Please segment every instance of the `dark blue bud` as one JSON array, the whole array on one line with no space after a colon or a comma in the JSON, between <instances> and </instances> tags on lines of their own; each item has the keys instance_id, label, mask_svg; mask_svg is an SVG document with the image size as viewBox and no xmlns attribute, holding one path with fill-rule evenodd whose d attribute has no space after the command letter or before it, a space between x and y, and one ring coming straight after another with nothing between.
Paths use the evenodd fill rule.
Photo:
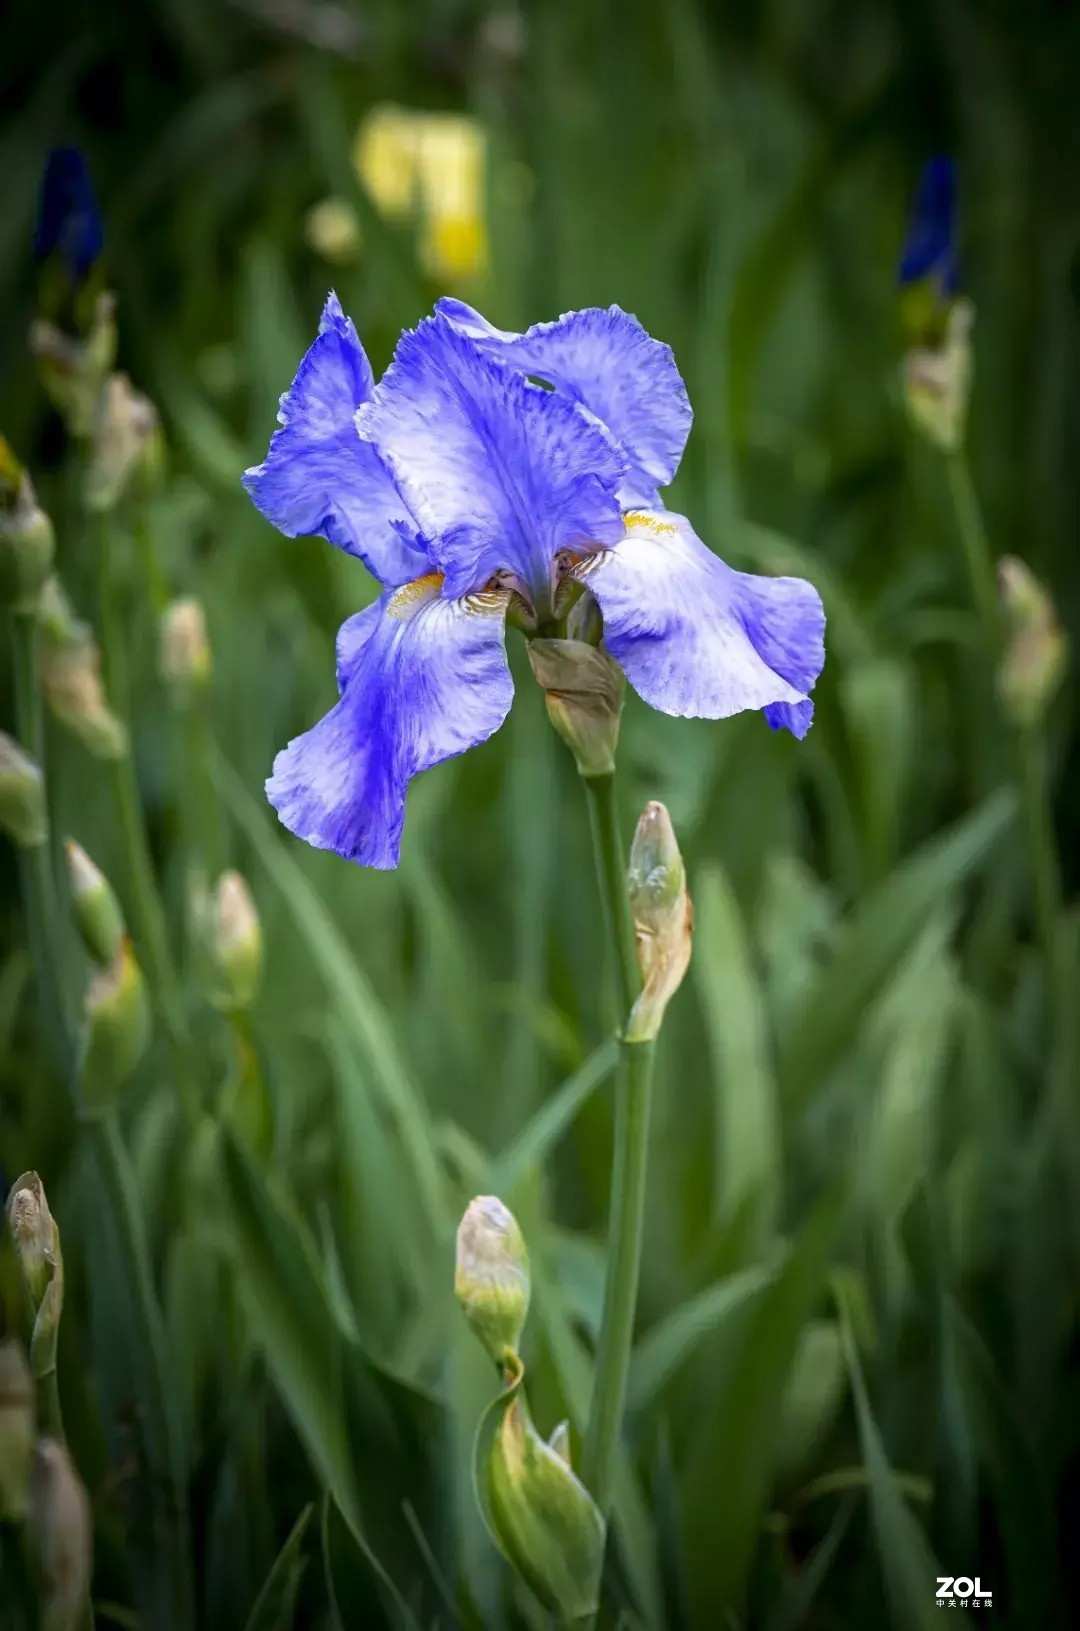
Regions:
<instances>
[{"instance_id":1,"label":"dark blue bud","mask_svg":"<svg viewBox=\"0 0 1080 1631\"><path fill-rule=\"evenodd\" d=\"M72 279L77 282L84 280L102 251L104 239L102 221L88 167L80 148L60 147L50 151L42 180L34 242L34 253L39 262L57 256Z\"/></svg>"},{"instance_id":2,"label":"dark blue bud","mask_svg":"<svg viewBox=\"0 0 1080 1631\"><path fill-rule=\"evenodd\" d=\"M950 297L957 293L959 281L957 247L958 210L956 164L950 157L939 155L932 158L924 165L916 192L909 228L898 268L898 283L903 287L927 278L935 279L943 295Z\"/></svg>"}]
</instances>

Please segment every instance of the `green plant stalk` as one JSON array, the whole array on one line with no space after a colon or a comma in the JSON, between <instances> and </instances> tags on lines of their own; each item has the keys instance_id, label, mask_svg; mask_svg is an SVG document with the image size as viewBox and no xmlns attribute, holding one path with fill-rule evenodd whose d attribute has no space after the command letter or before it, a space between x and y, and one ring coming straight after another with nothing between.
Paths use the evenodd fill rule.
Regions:
<instances>
[{"instance_id":1,"label":"green plant stalk","mask_svg":"<svg viewBox=\"0 0 1080 1631\"><path fill-rule=\"evenodd\" d=\"M616 1093L614 1152L605 1295L581 1477L606 1520L611 1506L616 1458L625 1405L642 1253L654 1043L622 1043ZM641 986L612 775L584 779L588 798L598 879L608 930L615 956L621 1031Z\"/></svg>"},{"instance_id":2,"label":"green plant stalk","mask_svg":"<svg viewBox=\"0 0 1080 1631\"><path fill-rule=\"evenodd\" d=\"M995 661L1000 654L1003 641L1003 623L998 594L995 559L983 521L981 509L965 452L959 449L947 455L948 480L958 532L964 555L974 602Z\"/></svg>"}]
</instances>

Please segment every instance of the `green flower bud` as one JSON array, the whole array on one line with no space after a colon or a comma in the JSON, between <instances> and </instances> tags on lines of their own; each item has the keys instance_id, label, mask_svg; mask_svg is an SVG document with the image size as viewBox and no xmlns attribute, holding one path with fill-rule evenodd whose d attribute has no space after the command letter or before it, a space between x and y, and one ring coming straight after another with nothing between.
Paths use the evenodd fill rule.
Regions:
<instances>
[{"instance_id":1,"label":"green flower bud","mask_svg":"<svg viewBox=\"0 0 1080 1631\"><path fill-rule=\"evenodd\" d=\"M146 396L134 389L126 373L113 373L106 380L97 404L92 433L92 455L87 477L86 500L88 507L97 511L107 511L114 508L140 474L147 458L153 459L158 420L156 409Z\"/></svg>"},{"instance_id":2,"label":"green flower bud","mask_svg":"<svg viewBox=\"0 0 1080 1631\"><path fill-rule=\"evenodd\" d=\"M1068 645L1049 594L1020 559L1007 555L998 561L998 581L1006 628L1005 645L998 673L998 690L1007 713L1016 725L1029 726L1039 723L1060 686L1068 662Z\"/></svg>"},{"instance_id":3,"label":"green flower bud","mask_svg":"<svg viewBox=\"0 0 1080 1631\"><path fill-rule=\"evenodd\" d=\"M30 1346L31 1371L39 1380L55 1370L57 1337L63 1302L63 1263L59 1229L50 1211L43 1184L37 1172L26 1172L18 1179L9 1194L6 1207L8 1220L24 1285L34 1317Z\"/></svg>"},{"instance_id":4,"label":"green flower bud","mask_svg":"<svg viewBox=\"0 0 1080 1631\"><path fill-rule=\"evenodd\" d=\"M37 1446L30 1480L27 1537L36 1572L42 1604L41 1631L75 1631L83 1614L90 1581L92 1557L92 1525L87 1495L64 1445L52 1439L42 1439Z\"/></svg>"},{"instance_id":5,"label":"green flower bud","mask_svg":"<svg viewBox=\"0 0 1080 1631\"><path fill-rule=\"evenodd\" d=\"M26 1513L29 1481L36 1432L34 1391L32 1381L20 1346L12 1340L0 1341L0 1521L21 1522Z\"/></svg>"},{"instance_id":6,"label":"green flower bud","mask_svg":"<svg viewBox=\"0 0 1080 1631\"><path fill-rule=\"evenodd\" d=\"M42 650L41 677L45 698L54 716L98 759L113 760L123 758L129 749L126 728L109 707L102 684L100 655L94 639L86 631L68 643L55 644L47 638Z\"/></svg>"},{"instance_id":7,"label":"green flower bud","mask_svg":"<svg viewBox=\"0 0 1080 1631\"><path fill-rule=\"evenodd\" d=\"M22 470L4 439L0 436L0 597L16 614L29 614L35 610L39 594L50 572L54 553L54 535L51 523L38 504L33 486L26 472Z\"/></svg>"},{"instance_id":8,"label":"green flower bud","mask_svg":"<svg viewBox=\"0 0 1080 1631\"><path fill-rule=\"evenodd\" d=\"M49 321L39 319L31 326L30 343L46 393L64 420L70 435L79 440L89 439L93 432L103 386L115 361L116 349L115 301L111 292L105 291L97 297L86 338L70 337Z\"/></svg>"},{"instance_id":9,"label":"green flower bud","mask_svg":"<svg viewBox=\"0 0 1080 1631\"><path fill-rule=\"evenodd\" d=\"M175 705L184 706L208 687L212 671L212 657L202 605L195 596L187 596L174 600L166 609L161 620L160 666L162 676L171 693Z\"/></svg>"},{"instance_id":10,"label":"green flower bud","mask_svg":"<svg viewBox=\"0 0 1080 1631\"><path fill-rule=\"evenodd\" d=\"M534 676L544 690L548 714L554 728L573 753L581 776L600 776L614 772L624 685L622 673L617 664L604 652L582 641L536 638L530 641L527 649Z\"/></svg>"},{"instance_id":11,"label":"green flower bud","mask_svg":"<svg viewBox=\"0 0 1080 1631\"><path fill-rule=\"evenodd\" d=\"M946 319L942 343L914 346L905 354L903 372L904 399L912 423L929 440L944 451L954 451L962 445L965 432L972 366L971 330L974 318L974 309L969 301L961 299L954 302Z\"/></svg>"},{"instance_id":12,"label":"green flower bud","mask_svg":"<svg viewBox=\"0 0 1080 1631\"><path fill-rule=\"evenodd\" d=\"M97 971L89 983L84 1004L85 1030L81 1067L81 1102L88 1115L113 1107L129 1077L145 1051L150 1034L150 1010L144 979L129 940L124 936L112 964Z\"/></svg>"},{"instance_id":13,"label":"green flower bud","mask_svg":"<svg viewBox=\"0 0 1080 1631\"><path fill-rule=\"evenodd\" d=\"M649 802L639 820L632 843L628 871L628 885L643 987L631 1013L625 1038L629 1042L652 1040L658 1034L668 1003L678 989L689 965L692 943L692 907L686 885L685 870L669 815L663 803Z\"/></svg>"},{"instance_id":14,"label":"green flower bud","mask_svg":"<svg viewBox=\"0 0 1080 1631\"><path fill-rule=\"evenodd\" d=\"M546 1444L533 1424L523 1388L524 1369L516 1359L508 1367L508 1385L486 1413L477 1437L475 1476L480 1505L494 1542L540 1601L568 1624L591 1620L597 1608L605 1542L605 1526L601 1513L570 1465L568 1432L562 1423Z\"/></svg>"},{"instance_id":15,"label":"green flower bud","mask_svg":"<svg viewBox=\"0 0 1080 1631\"><path fill-rule=\"evenodd\" d=\"M262 973L263 941L260 919L248 886L242 875L235 871L228 871L221 875L212 892L197 884L193 890L193 914L196 931L210 967L213 984L212 999L224 1011L244 1010L250 1007L257 993Z\"/></svg>"},{"instance_id":16,"label":"green flower bud","mask_svg":"<svg viewBox=\"0 0 1080 1631\"><path fill-rule=\"evenodd\" d=\"M80 845L69 838L65 844L71 902L75 920L88 953L95 963L105 966L113 964L117 956L125 930L123 915L116 896L104 875Z\"/></svg>"},{"instance_id":17,"label":"green flower bud","mask_svg":"<svg viewBox=\"0 0 1080 1631\"><path fill-rule=\"evenodd\" d=\"M518 1224L509 1209L495 1196L480 1196L471 1201L458 1228L455 1281L455 1294L469 1323L495 1364L503 1365L516 1354L527 1315L530 1295L530 1281L527 1251Z\"/></svg>"},{"instance_id":18,"label":"green flower bud","mask_svg":"<svg viewBox=\"0 0 1080 1631\"><path fill-rule=\"evenodd\" d=\"M45 843L48 833L44 779L39 765L6 733L0 732L0 830L19 846L28 847Z\"/></svg>"}]
</instances>

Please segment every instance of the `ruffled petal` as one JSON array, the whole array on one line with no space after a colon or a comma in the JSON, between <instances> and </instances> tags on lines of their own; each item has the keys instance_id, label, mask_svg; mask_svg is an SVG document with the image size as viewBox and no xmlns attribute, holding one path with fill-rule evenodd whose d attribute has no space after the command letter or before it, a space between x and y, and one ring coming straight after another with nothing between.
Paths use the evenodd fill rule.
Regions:
<instances>
[{"instance_id":1,"label":"ruffled petal","mask_svg":"<svg viewBox=\"0 0 1080 1631\"><path fill-rule=\"evenodd\" d=\"M407 785L412 776L487 739L504 722L514 691L504 648L506 593L479 594L458 600L443 598L441 575L432 574L388 593L344 624L338 636L338 676L342 700L313 728L278 753L266 792L284 825L311 844L372 867L387 869L398 864Z\"/></svg>"},{"instance_id":2,"label":"ruffled petal","mask_svg":"<svg viewBox=\"0 0 1080 1631\"><path fill-rule=\"evenodd\" d=\"M614 547L584 562L576 571L597 598L604 619L604 645L621 665L631 685L652 706L671 715L720 718L748 709L765 709L769 723L805 736L813 713L807 694L824 664L824 614L818 593L803 579L757 577L735 572L704 546L683 518L664 512L627 515L627 535Z\"/></svg>"},{"instance_id":3,"label":"ruffled petal","mask_svg":"<svg viewBox=\"0 0 1080 1631\"><path fill-rule=\"evenodd\" d=\"M554 559L561 549L578 553L613 541L623 532L616 495L626 461L606 429L577 403L533 383L484 352L444 318L436 316L403 335L390 368L356 418L357 428L384 458L432 545L433 560L446 575L446 593L455 596L483 587L499 569L518 575L542 605L550 594Z\"/></svg>"},{"instance_id":4,"label":"ruffled petal","mask_svg":"<svg viewBox=\"0 0 1080 1631\"><path fill-rule=\"evenodd\" d=\"M244 486L261 512L287 536L317 535L358 557L381 583L396 587L430 570L430 559L413 515L375 449L358 437L354 421L357 408L370 397L374 385L371 368L351 320L345 316L335 293L328 295L317 336L304 357L289 391L282 396L278 415L281 428L273 434L266 460L244 473Z\"/></svg>"},{"instance_id":5,"label":"ruffled petal","mask_svg":"<svg viewBox=\"0 0 1080 1631\"><path fill-rule=\"evenodd\" d=\"M463 301L444 296L436 308L463 333L524 373L538 376L583 405L605 423L627 455L628 469L619 496L625 506L656 504L656 489L671 482L681 459L693 420L690 402L670 347L651 337L636 318L615 306L567 313L554 321L534 325L522 334L497 329Z\"/></svg>"}]
</instances>

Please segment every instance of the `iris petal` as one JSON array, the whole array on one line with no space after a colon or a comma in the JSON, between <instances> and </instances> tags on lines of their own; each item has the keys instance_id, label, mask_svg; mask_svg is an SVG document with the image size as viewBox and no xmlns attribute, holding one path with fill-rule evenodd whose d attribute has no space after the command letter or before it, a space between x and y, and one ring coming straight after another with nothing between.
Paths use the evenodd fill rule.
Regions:
<instances>
[{"instance_id":1,"label":"iris petal","mask_svg":"<svg viewBox=\"0 0 1080 1631\"><path fill-rule=\"evenodd\" d=\"M305 841L371 867L387 869L398 864L407 785L412 776L487 739L502 724L514 693L503 642L507 594L480 594L456 601L442 597L442 578L435 573L388 593L344 624L338 636L338 678L343 698L320 722L278 754L266 790L284 825Z\"/></svg>"},{"instance_id":2,"label":"iris petal","mask_svg":"<svg viewBox=\"0 0 1080 1631\"><path fill-rule=\"evenodd\" d=\"M459 330L515 368L541 378L586 407L606 425L625 452L629 465L619 497L625 506L656 504L656 489L672 481L684 451L692 421L692 409L670 347L651 337L636 318L615 306L570 312L551 322L535 324L522 334L499 330L463 301L445 296L436 307Z\"/></svg>"},{"instance_id":3,"label":"iris petal","mask_svg":"<svg viewBox=\"0 0 1080 1631\"><path fill-rule=\"evenodd\" d=\"M403 335L390 368L356 419L361 434L379 450L433 545L434 560L446 576L446 593L455 597L482 586L500 569L515 573L541 597L549 590L553 560L562 549L578 552L614 541L622 532L616 493L626 462L604 426L578 404L533 383L483 352L445 319L435 316Z\"/></svg>"},{"instance_id":4,"label":"iris petal","mask_svg":"<svg viewBox=\"0 0 1080 1631\"><path fill-rule=\"evenodd\" d=\"M325 304L318 335L302 361L289 391L280 399L280 429L273 434L266 460L245 473L244 485L261 512L287 536L318 535L360 559L382 584L394 586L410 581L431 568L428 553L411 512L375 449L358 437L354 421L357 408L372 395L373 372L350 319L345 317L336 295L331 293Z\"/></svg>"},{"instance_id":5,"label":"iris petal","mask_svg":"<svg viewBox=\"0 0 1080 1631\"><path fill-rule=\"evenodd\" d=\"M748 709L765 709L769 722L805 736L813 713L807 696L824 662L824 615L817 592L803 579L755 577L734 571L704 546L683 518L665 513L628 515L626 536L613 548L592 558L577 570L597 599L604 618L604 645L621 665L632 687L652 706L671 715L720 718Z\"/></svg>"},{"instance_id":6,"label":"iris petal","mask_svg":"<svg viewBox=\"0 0 1080 1631\"><path fill-rule=\"evenodd\" d=\"M956 294L959 282L957 241L958 217L956 165L950 157L938 155L928 160L920 175L907 236L902 252L897 277L903 287L927 277L937 278L944 295L951 296Z\"/></svg>"}]
</instances>

